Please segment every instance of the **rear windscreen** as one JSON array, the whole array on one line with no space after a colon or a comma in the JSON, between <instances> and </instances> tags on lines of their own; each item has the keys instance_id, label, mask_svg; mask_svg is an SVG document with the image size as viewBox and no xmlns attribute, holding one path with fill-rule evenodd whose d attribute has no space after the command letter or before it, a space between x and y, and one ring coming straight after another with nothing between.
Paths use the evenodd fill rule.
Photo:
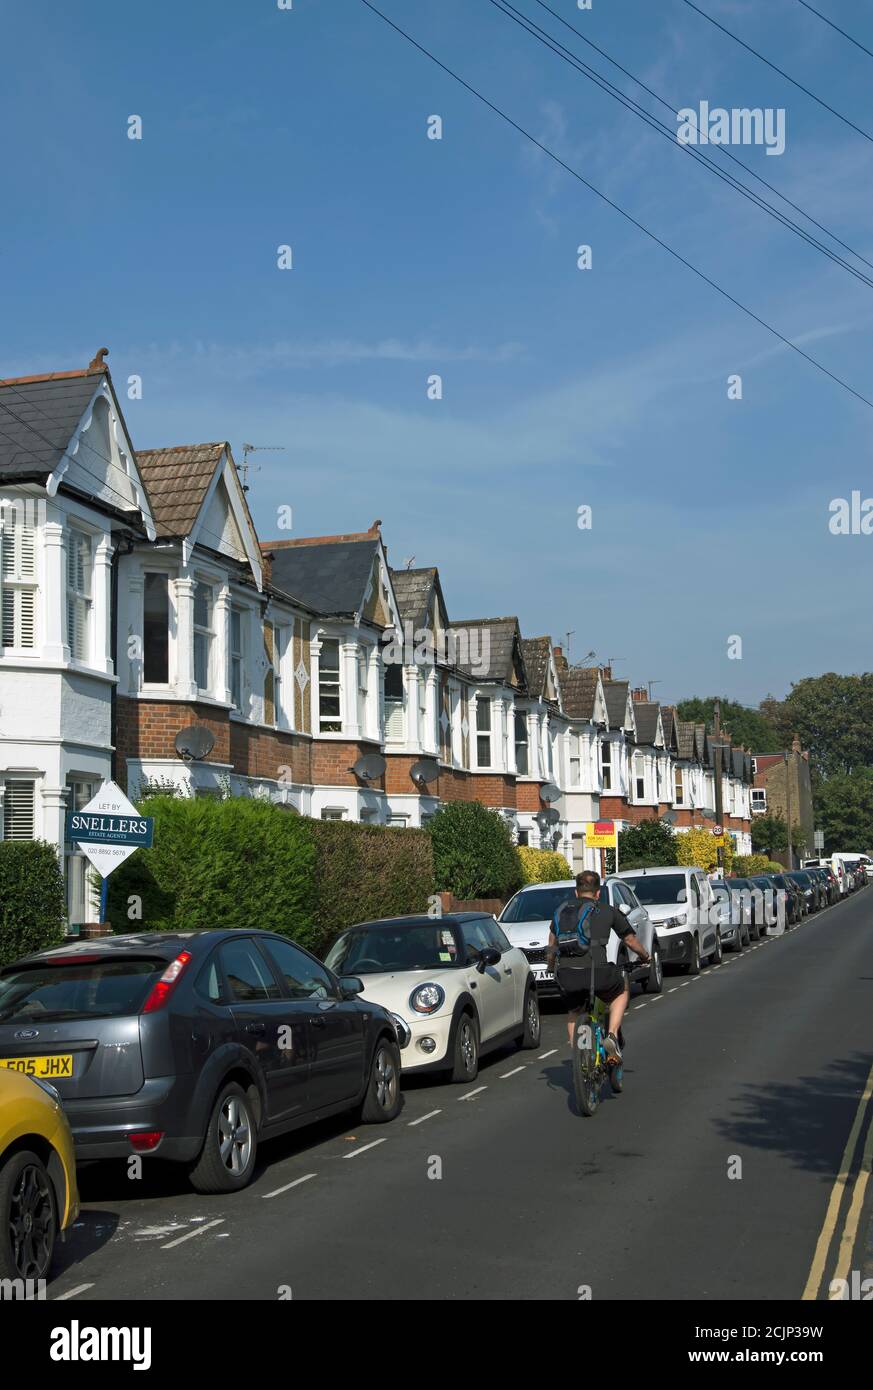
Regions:
<instances>
[{"instance_id":1,"label":"rear windscreen","mask_svg":"<svg viewBox=\"0 0 873 1390\"><path fill-rule=\"evenodd\" d=\"M0 977L0 1024L13 1022L54 1021L82 1018L115 1017L138 1013L151 987L166 969L167 962L161 959L137 959L111 959L82 963L31 966L9 972Z\"/></svg>"}]
</instances>

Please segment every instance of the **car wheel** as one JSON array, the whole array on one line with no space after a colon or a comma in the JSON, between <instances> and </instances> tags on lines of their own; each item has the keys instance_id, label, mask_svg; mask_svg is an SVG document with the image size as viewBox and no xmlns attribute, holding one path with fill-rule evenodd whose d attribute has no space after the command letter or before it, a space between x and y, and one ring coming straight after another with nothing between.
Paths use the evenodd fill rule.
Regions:
<instances>
[{"instance_id":1,"label":"car wheel","mask_svg":"<svg viewBox=\"0 0 873 1390\"><path fill-rule=\"evenodd\" d=\"M399 1049L395 1043L386 1038L380 1038L375 1049L368 1086L361 1112L361 1120L365 1123L381 1123L393 1120L399 1112L401 1106L400 1083L401 1062Z\"/></svg>"},{"instance_id":2,"label":"car wheel","mask_svg":"<svg viewBox=\"0 0 873 1390\"><path fill-rule=\"evenodd\" d=\"M715 939L715 945L709 955L708 961L711 966L720 965L723 959L723 950L720 931L716 928Z\"/></svg>"},{"instance_id":3,"label":"car wheel","mask_svg":"<svg viewBox=\"0 0 873 1390\"><path fill-rule=\"evenodd\" d=\"M253 1103L246 1091L237 1082L228 1082L221 1088L212 1110L200 1155L190 1172L191 1183L199 1193L215 1193L237 1191L248 1185L254 1170L257 1146L257 1128Z\"/></svg>"},{"instance_id":4,"label":"car wheel","mask_svg":"<svg viewBox=\"0 0 873 1390\"><path fill-rule=\"evenodd\" d=\"M700 956L699 941L698 936L692 936L691 951L691 957L688 963L682 967L683 972L691 976L696 976L700 974Z\"/></svg>"},{"instance_id":5,"label":"car wheel","mask_svg":"<svg viewBox=\"0 0 873 1390\"><path fill-rule=\"evenodd\" d=\"M663 969L660 952L656 945L651 951L652 961L647 978L640 984L645 993L655 994L661 993L663 986Z\"/></svg>"},{"instance_id":6,"label":"car wheel","mask_svg":"<svg viewBox=\"0 0 873 1390\"><path fill-rule=\"evenodd\" d=\"M479 1058L479 1029L477 1019L470 1013L464 1013L459 1018L455 1032L453 1060L451 1079L455 1082L466 1082L474 1080L478 1074Z\"/></svg>"},{"instance_id":7,"label":"car wheel","mask_svg":"<svg viewBox=\"0 0 873 1390\"><path fill-rule=\"evenodd\" d=\"M30 1151L21 1151L12 1155L0 1171L0 1277L12 1279L46 1279L52 1260L57 1236L58 1221L54 1191L46 1168L39 1156Z\"/></svg>"},{"instance_id":8,"label":"car wheel","mask_svg":"<svg viewBox=\"0 0 873 1390\"><path fill-rule=\"evenodd\" d=\"M541 1021L537 994L534 986L528 986L524 1002L523 1031L516 1040L518 1047L527 1050L535 1049L540 1043L541 1031Z\"/></svg>"}]
</instances>

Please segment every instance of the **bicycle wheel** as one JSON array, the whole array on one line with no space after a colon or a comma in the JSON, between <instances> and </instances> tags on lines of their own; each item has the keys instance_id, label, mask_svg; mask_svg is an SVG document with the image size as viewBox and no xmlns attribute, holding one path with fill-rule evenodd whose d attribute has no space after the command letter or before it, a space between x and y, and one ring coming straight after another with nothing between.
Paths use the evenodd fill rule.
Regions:
<instances>
[{"instance_id":1,"label":"bicycle wheel","mask_svg":"<svg viewBox=\"0 0 873 1390\"><path fill-rule=\"evenodd\" d=\"M595 1036L595 1028L589 1015L584 1014L579 1017L574 1031L572 1067L576 1102L581 1115L589 1117L594 1114L599 1101L600 1081Z\"/></svg>"}]
</instances>

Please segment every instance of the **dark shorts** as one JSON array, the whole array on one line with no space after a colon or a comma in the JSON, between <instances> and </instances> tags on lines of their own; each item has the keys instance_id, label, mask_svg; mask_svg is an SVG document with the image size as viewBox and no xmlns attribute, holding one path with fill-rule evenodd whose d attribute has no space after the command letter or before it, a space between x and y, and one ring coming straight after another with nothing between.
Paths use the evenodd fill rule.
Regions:
<instances>
[{"instance_id":1,"label":"dark shorts","mask_svg":"<svg viewBox=\"0 0 873 1390\"><path fill-rule=\"evenodd\" d=\"M563 965L559 962L557 969L557 982L568 1010L580 1009L588 1006L590 990L591 970L590 966ZM594 988L596 996L605 1004L610 1004L624 992L627 986L624 972L621 967L615 964L609 964L594 968Z\"/></svg>"}]
</instances>

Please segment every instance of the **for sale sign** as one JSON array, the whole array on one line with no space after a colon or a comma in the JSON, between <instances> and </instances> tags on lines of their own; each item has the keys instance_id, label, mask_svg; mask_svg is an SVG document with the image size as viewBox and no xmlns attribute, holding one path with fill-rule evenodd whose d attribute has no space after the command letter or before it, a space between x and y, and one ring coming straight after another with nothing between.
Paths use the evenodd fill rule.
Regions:
<instances>
[{"instance_id":1,"label":"for sale sign","mask_svg":"<svg viewBox=\"0 0 873 1390\"><path fill-rule=\"evenodd\" d=\"M612 821L587 822L585 838L587 847L594 848L617 848L617 840L616 823Z\"/></svg>"}]
</instances>

